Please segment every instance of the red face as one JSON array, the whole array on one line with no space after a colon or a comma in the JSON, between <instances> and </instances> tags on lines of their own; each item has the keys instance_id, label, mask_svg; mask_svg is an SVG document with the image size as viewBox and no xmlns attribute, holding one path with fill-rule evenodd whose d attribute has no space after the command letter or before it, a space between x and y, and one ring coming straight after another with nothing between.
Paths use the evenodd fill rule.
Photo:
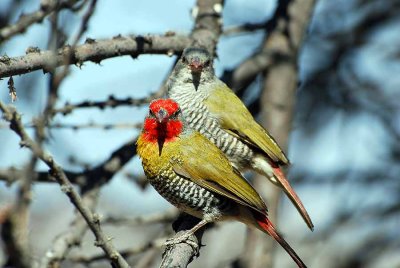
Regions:
<instances>
[{"instance_id":1,"label":"red face","mask_svg":"<svg viewBox=\"0 0 400 268\"><path fill-rule=\"evenodd\" d=\"M144 124L144 137L147 141L152 142L157 142L161 145L165 142L171 141L181 133L183 125L181 120L180 109L178 104L174 101L170 99L159 99L152 101L149 107L149 114L146 118Z\"/></svg>"}]
</instances>

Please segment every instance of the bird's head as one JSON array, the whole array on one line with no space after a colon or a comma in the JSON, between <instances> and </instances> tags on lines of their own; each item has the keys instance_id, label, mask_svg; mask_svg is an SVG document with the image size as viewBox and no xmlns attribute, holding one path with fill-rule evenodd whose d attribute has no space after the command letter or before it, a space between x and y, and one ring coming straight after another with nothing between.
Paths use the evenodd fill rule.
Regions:
<instances>
[{"instance_id":1,"label":"bird's head","mask_svg":"<svg viewBox=\"0 0 400 268\"><path fill-rule=\"evenodd\" d=\"M151 102L149 108L149 113L146 118L144 124L144 137L147 141L152 142L158 142L161 150L163 144L174 139L182 132L183 128L183 120L182 116L181 111L178 104L174 100L170 99L156 99Z\"/></svg>"},{"instance_id":2,"label":"bird's head","mask_svg":"<svg viewBox=\"0 0 400 268\"><path fill-rule=\"evenodd\" d=\"M214 78L214 73L212 56L210 54L205 48L197 47L187 47L183 52L181 57L177 63L174 70L175 80L179 80L185 83L198 83L211 80Z\"/></svg>"},{"instance_id":3,"label":"bird's head","mask_svg":"<svg viewBox=\"0 0 400 268\"><path fill-rule=\"evenodd\" d=\"M203 71L204 70L206 71L212 68L212 58L210 54L205 48L195 47L187 47L183 52L180 60L186 67L189 70L193 73L199 73Z\"/></svg>"}]
</instances>

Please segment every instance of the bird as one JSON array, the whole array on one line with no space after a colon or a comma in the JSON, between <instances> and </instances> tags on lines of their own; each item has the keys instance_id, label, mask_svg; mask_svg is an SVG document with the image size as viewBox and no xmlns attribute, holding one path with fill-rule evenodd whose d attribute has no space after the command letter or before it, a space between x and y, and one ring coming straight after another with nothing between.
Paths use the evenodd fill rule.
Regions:
<instances>
[{"instance_id":1,"label":"bird","mask_svg":"<svg viewBox=\"0 0 400 268\"><path fill-rule=\"evenodd\" d=\"M268 219L267 206L257 192L246 180L237 169L233 167L222 151L200 133L189 127L184 119L179 105L171 99L156 99L149 104L149 112L145 119L142 131L137 140L137 153L141 160L144 172L150 183L161 196L182 211L200 219L199 223L178 238L179 242L183 241L199 229L208 223L227 220L235 220L256 228L273 237L289 254L299 267L307 267L291 247L276 230L272 222Z\"/></svg>"},{"instance_id":2,"label":"bird","mask_svg":"<svg viewBox=\"0 0 400 268\"><path fill-rule=\"evenodd\" d=\"M203 47L187 47L176 64L167 82L167 96L175 101L180 105L182 112L190 127L198 131L223 151L234 167L241 171L252 170L266 177L274 184L283 189L285 193L294 205L310 229L314 230L314 225L302 202L290 184L281 168L290 164L289 160L274 139L265 128L258 124L244 104L226 84L215 75L211 54Z\"/></svg>"}]
</instances>

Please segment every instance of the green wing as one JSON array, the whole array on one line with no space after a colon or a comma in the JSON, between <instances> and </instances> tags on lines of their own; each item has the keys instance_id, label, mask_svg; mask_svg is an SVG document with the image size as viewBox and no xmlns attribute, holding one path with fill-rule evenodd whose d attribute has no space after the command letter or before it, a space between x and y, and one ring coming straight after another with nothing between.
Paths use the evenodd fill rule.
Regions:
<instances>
[{"instance_id":1,"label":"green wing","mask_svg":"<svg viewBox=\"0 0 400 268\"><path fill-rule=\"evenodd\" d=\"M274 161L283 164L288 164L289 161L277 143L265 129L255 121L253 117L243 103L225 84L221 83L205 101L205 104L213 115L219 120L222 127L231 134L239 138L243 141L254 146L264 152Z\"/></svg>"},{"instance_id":2,"label":"green wing","mask_svg":"<svg viewBox=\"0 0 400 268\"><path fill-rule=\"evenodd\" d=\"M265 203L256 191L237 170L232 167L229 161L221 151L212 143L198 132L194 132L190 137L181 140L180 147L181 160L171 159L171 163L175 172L189 179L195 183L211 191L231 199L243 205L248 206L265 214L267 210Z\"/></svg>"}]
</instances>

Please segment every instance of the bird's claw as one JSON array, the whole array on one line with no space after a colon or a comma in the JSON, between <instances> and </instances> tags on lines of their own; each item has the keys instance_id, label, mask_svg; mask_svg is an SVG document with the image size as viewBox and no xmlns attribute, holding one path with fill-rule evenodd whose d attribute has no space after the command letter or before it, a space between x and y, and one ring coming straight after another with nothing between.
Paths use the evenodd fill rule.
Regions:
<instances>
[{"instance_id":1,"label":"bird's claw","mask_svg":"<svg viewBox=\"0 0 400 268\"><path fill-rule=\"evenodd\" d=\"M186 232L176 237L174 237L167 240L164 244L164 245L168 246L181 243L190 241L190 239L189 239L192 234L191 232Z\"/></svg>"},{"instance_id":2,"label":"bird's claw","mask_svg":"<svg viewBox=\"0 0 400 268\"><path fill-rule=\"evenodd\" d=\"M191 246L195 252L198 252L199 250L199 244L191 239L189 238L194 234L191 232L186 232L176 237L174 237L167 240L164 244L165 246L169 247L177 244L184 243L185 243Z\"/></svg>"}]
</instances>

